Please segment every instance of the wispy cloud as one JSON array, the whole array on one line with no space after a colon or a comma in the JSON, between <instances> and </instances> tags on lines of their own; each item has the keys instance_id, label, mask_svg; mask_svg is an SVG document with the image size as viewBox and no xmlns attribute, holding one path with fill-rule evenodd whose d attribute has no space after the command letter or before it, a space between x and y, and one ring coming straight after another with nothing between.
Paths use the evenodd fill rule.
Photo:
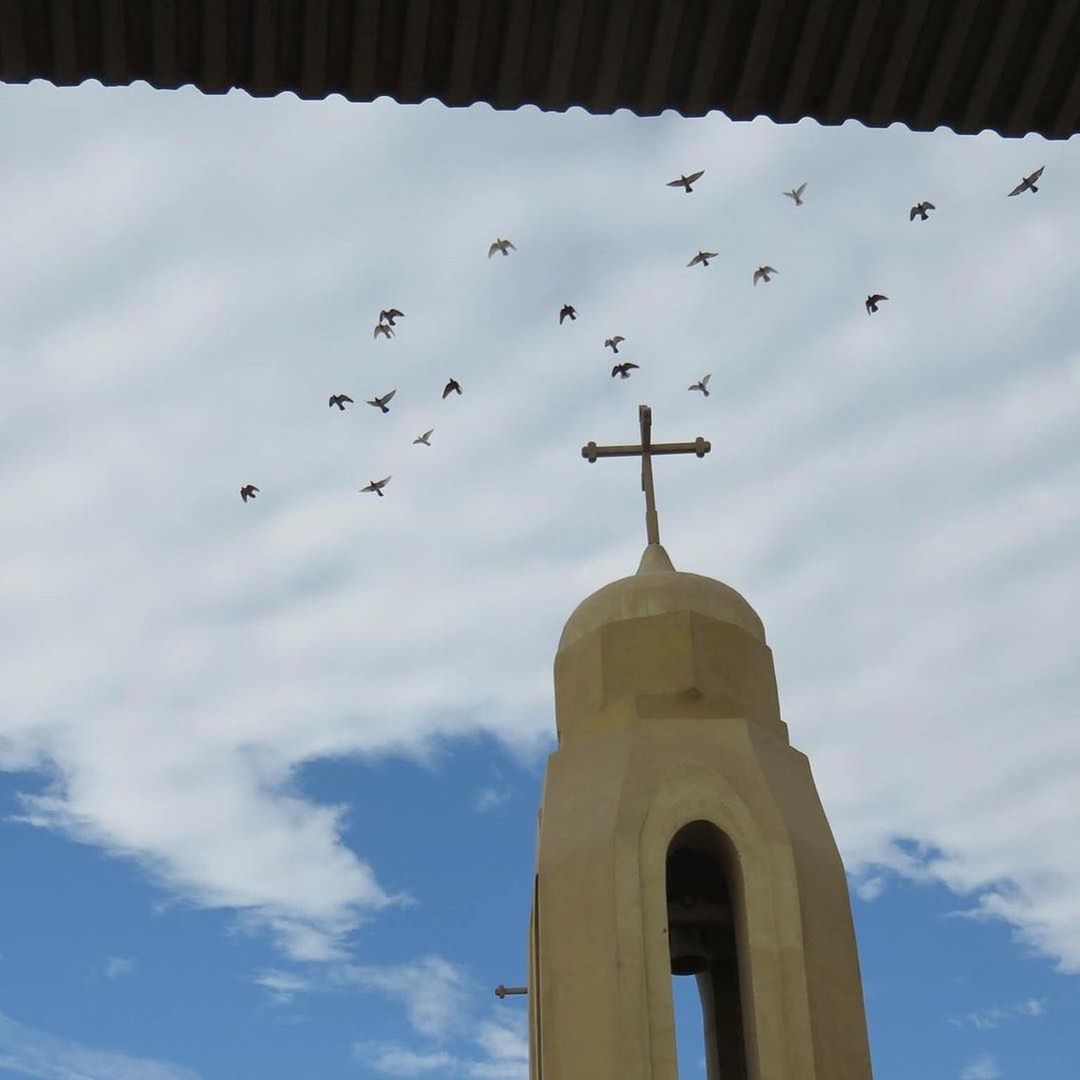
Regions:
<instances>
[{"instance_id":1,"label":"wispy cloud","mask_svg":"<svg viewBox=\"0 0 1080 1080\"><path fill-rule=\"evenodd\" d=\"M0 1013L0 1071L7 1070L16 1075L41 1080L199 1080L199 1074L183 1066L96 1049L52 1035L21 1023Z\"/></svg>"},{"instance_id":2,"label":"wispy cloud","mask_svg":"<svg viewBox=\"0 0 1080 1080\"><path fill-rule=\"evenodd\" d=\"M1001 1080L1003 1075L993 1055L986 1053L977 1058L964 1067L960 1075L960 1080Z\"/></svg>"},{"instance_id":3,"label":"wispy cloud","mask_svg":"<svg viewBox=\"0 0 1080 1080\"><path fill-rule=\"evenodd\" d=\"M297 994L310 991L313 987L312 981L296 973L274 969L270 969L259 973L252 977L253 982L267 991L274 1001L281 1004L289 1003Z\"/></svg>"},{"instance_id":4,"label":"wispy cloud","mask_svg":"<svg viewBox=\"0 0 1080 1080\"><path fill-rule=\"evenodd\" d=\"M1006 1006L996 1006L951 1017L948 1021L955 1026L977 1030L989 1030L997 1028L1004 1022L1024 1018L1042 1017L1046 1011L1046 999L1028 998L1027 1000Z\"/></svg>"},{"instance_id":5,"label":"wispy cloud","mask_svg":"<svg viewBox=\"0 0 1080 1080\"><path fill-rule=\"evenodd\" d=\"M497 789L489 787L479 789L475 794L473 801L473 810L477 813L485 813L506 803L509 797L509 792L504 789Z\"/></svg>"},{"instance_id":6,"label":"wispy cloud","mask_svg":"<svg viewBox=\"0 0 1080 1080\"><path fill-rule=\"evenodd\" d=\"M108 978L113 979L133 975L137 969L138 965L137 960L131 957L125 957L113 956L108 959L104 968L104 975Z\"/></svg>"}]
</instances>

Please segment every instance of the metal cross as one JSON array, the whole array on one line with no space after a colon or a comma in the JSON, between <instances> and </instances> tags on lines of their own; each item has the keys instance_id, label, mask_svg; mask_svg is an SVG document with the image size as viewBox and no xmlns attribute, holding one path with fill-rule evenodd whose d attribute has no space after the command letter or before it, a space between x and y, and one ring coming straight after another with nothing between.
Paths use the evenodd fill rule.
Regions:
<instances>
[{"instance_id":1,"label":"metal cross","mask_svg":"<svg viewBox=\"0 0 1080 1080\"><path fill-rule=\"evenodd\" d=\"M651 407L642 404L639 408L639 419L641 434L641 445L599 446L593 441L582 448L582 456L591 463L602 457L640 456L642 460L642 473L641 486L645 494L647 539L649 544L660 544L658 517L656 509L651 459L653 455L693 453L701 459L711 450L711 443L700 436L692 443L672 443L652 444L651 439Z\"/></svg>"},{"instance_id":2,"label":"metal cross","mask_svg":"<svg viewBox=\"0 0 1080 1080\"><path fill-rule=\"evenodd\" d=\"M506 987L501 984L495 990L495 995L503 1000L507 995L524 995L528 993L527 987Z\"/></svg>"}]
</instances>

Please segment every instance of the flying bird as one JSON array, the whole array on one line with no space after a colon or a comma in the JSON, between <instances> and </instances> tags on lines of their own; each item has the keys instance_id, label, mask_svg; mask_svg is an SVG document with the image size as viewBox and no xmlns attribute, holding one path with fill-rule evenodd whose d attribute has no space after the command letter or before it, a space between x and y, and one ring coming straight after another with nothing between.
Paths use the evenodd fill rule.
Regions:
<instances>
[{"instance_id":1,"label":"flying bird","mask_svg":"<svg viewBox=\"0 0 1080 1080\"><path fill-rule=\"evenodd\" d=\"M260 489L251 484L247 484L240 489L240 493L243 501L245 504L249 498L255 498Z\"/></svg>"},{"instance_id":2,"label":"flying bird","mask_svg":"<svg viewBox=\"0 0 1080 1080\"><path fill-rule=\"evenodd\" d=\"M576 320L577 314L575 308L571 305L567 304L562 306L559 315L560 326L568 316L572 321Z\"/></svg>"},{"instance_id":3,"label":"flying bird","mask_svg":"<svg viewBox=\"0 0 1080 1080\"><path fill-rule=\"evenodd\" d=\"M770 274L778 274L778 271L770 266L761 266L753 273L753 283L755 287L759 280L763 280L767 283L771 282Z\"/></svg>"},{"instance_id":4,"label":"flying bird","mask_svg":"<svg viewBox=\"0 0 1080 1080\"><path fill-rule=\"evenodd\" d=\"M391 325L380 322L374 329L373 338L377 338L381 334L388 339L394 335L394 331L391 326Z\"/></svg>"},{"instance_id":5,"label":"flying bird","mask_svg":"<svg viewBox=\"0 0 1080 1080\"><path fill-rule=\"evenodd\" d=\"M705 397L709 396L708 384L712 374L706 374L699 382L695 383L688 387L689 391L699 390Z\"/></svg>"},{"instance_id":6,"label":"flying bird","mask_svg":"<svg viewBox=\"0 0 1080 1080\"><path fill-rule=\"evenodd\" d=\"M605 340L604 347L611 347L614 353L618 354L618 345L626 339L620 335L616 335Z\"/></svg>"},{"instance_id":7,"label":"flying bird","mask_svg":"<svg viewBox=\"0 0 1080 1080\"><path fill-rule=\"evenodd\" d=\"M636 369L640 366L631 362L624 362L614 366L611 373L611 377L615 378L617 374L622 379L630 378L630 369Z\"/></svg>"},{"instance_id":8,"label":"flying bird","mask_svg":"<svg viewBox=\"0 0 1080 1080\"><path fill-rule=\"evenodd\" d=\"M1017 195L1027 190L1031 190L1033 193L1038 191L1036 184L1044 170L1045 166L1044 165L1028 176L1024 177L1020 184L1015 187L1009 194L1009 197Z\"/></svg>"},{"instance_id":9,"label":"flying bird","mask_svg":"<svg viewBox=\"0 0 1080 1080\"><path fill-rule=\"evenodd\" d=\"M508 249L513 250L517 250L514 244L510 241L505 239L497 238L497 240L490 245L488 255L489 260L497 250L504 256L507 256L509 253Z\"/></svg>"},{"instance_id":10,"label":"flying bird","mask_svg":"<svg viewBox=\"0 0 1080 1080\"><path fill-rule=\"evenodd\" d=\"M343 394L339 394L333 395L329 398L329 407L337 406L340 411L345 411L345 407L344 403L354 403L352 398Z\"/></svg>"},{"instance_id":11,"label":"flying bird","mask_svg":"<svg viewBox=\"0 0 1080 1080\"><path fill-rule=\"evenodd\" d=\"M691 185L700 179L704 175L704 170L700 170L689 175L682 175L677 179L667 183L666 186L675 187L683 187L686 193L690 193L692 189Z\"/></svg>"},{"instance_id":12,"label":"flying bird","mask_svg":"<svg viewBox=\"0 0 1080 1080\"><path fill-rule=\"evenodd\" d=\"M370 482L359 491L364 492L374 492L380 497L384 497L382 489L390 481L391 477L389 476L379 481Z\"/></svg>"},{"instance_id":13,"label":"flying bird","mask_svg":"<svg viewBox=\"0 0 1080 1080\"><path fill-rule=\"evenodd\" d=\"M421 444L430 447L430 437L433 433L434 429L429 429L413 440L413 444Z\"/></svg>"},{"instance_id":14,"label":"flying bird","mask_svg":"<svg viewBox=\"0 0 1080 1080\"><path fill-rule=\"evenodd\" d=\"M909 222L914 220L917 215L924 221L928 219L927 210L936 210L935 205L927 201L922 201L911 208L909 215Z\"/></svg>"},{"instance_id":15,"label":"flying bird","mask_svg":"<svg viewBox=\"0 0 1080 1080\"><path fill-rule=\"evenodd\" d=\"M791 191L785 191L783 194L788 197L793 199L796 206L800 206L803 205L802 195L807 185L805 181L796 188Z\"/></svg>"},{"instance_id":16,"label":"flying bird","mask_svg":"<svg viewBox=\"0 0 1080 1080\"><path fill-rule=\"evenodd\" d=\"M709 265L709 260L716 257L718 253L699 251L687 264L688 268L699 263L706 267Z\"/></svg>"},{"instance_id":17,"label":"flying bird","mask_svg":"<svg viewBox=\"0 0 1080 1080\"><path fill-rule=\"evenodd\" d=\"M459 396L463 393L460 384L455 379L451 378L446 385L442 393L442 398L445 400L448 395L452 392L456 392Z\"/></svg>"},{"instance_id":18,"label":"flying bird","mask_svg":"<svg viewBox=\"0 0 1080 1080\"><path fill-rule=\"evenodd\" d=\"M871 294L866 298L865 305L868 315L878 311L878 302L890 299L882 294Z\"/></svg>"},{"instance_id":19,"label":"flying bird","mask_svg":"<svg viewBox=\"0 0 1080 1080\"><path fill-rule=\"evenodd\" d=\"M404 317L404 313L396 308L381 311L379 318L380 323L384 322L393 327L397 318Z\"/></svg>"},{"instance_id":20,"label":"flying bird","mask_svg":"<svg viewBox=\"0 0 1080 1080\"><path fill-rule=\"evenodd\" d=\"M365 402L372 406L380 408L384 414L390 411L387 406L390 401L396 394L396 389L394 389L382 396Z\"/></svg>"}]
</instances>

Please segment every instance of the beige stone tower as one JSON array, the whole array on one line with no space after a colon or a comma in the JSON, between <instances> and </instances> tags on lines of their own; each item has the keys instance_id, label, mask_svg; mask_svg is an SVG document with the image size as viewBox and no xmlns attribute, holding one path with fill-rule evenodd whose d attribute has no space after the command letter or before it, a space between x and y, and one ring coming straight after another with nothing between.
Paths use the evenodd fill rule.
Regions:
<instances>
[{"instance_id":1,"label":"beige stone tower","mask_svg":"<svg viewBox=\"0 0 1080 1080\"><path fill-rule=\"evenodd\" d=\"M529 941L531 1080L677 1080L672 974L694 974L702 998L709 1080L870 1080L871 1069L858 961L845 874L805 756L791 746L780 714L772 659L761 620L743 597L720 581L675 570L659 542L649 543L636 574L605 586L581 603L565 626L554 663L558 749L549 759L539 820L537 871ZM649 468L650 539L658 539ZM591 461L604 453L592 444L583 451ZM645 460L650 450L643 418Z\"/></svg>"}]
</instances>

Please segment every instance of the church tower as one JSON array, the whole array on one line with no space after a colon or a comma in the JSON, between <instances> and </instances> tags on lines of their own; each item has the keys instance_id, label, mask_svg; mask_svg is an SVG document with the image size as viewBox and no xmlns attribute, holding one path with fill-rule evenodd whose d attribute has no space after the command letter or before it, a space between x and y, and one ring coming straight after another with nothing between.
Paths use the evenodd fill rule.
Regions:
<instances>
[{"instance_id":1,"label":"church tower","mask_svg":"<svg viewBox=\"0 0 1080 1080\"><path fill-rule=\"evenodd\" d=\"M871 1080L871 1068L857 953L845 873L805 756L791 746L780 714L772 659L761 620L741 594L719 581L675 569L660 542L651 478L651 453L707 452L708 443L650 445L650 412L643 406L641 447L584 448L585 457L641 455L649 539L636 574L606 585L579 604L564 628L554 664L558 748L549 758L539 818L537 868L529 941L530 1080L677 1080L672 975L696 978L702 1004L708 1080Z\"/></svg>"}]
</instances>

